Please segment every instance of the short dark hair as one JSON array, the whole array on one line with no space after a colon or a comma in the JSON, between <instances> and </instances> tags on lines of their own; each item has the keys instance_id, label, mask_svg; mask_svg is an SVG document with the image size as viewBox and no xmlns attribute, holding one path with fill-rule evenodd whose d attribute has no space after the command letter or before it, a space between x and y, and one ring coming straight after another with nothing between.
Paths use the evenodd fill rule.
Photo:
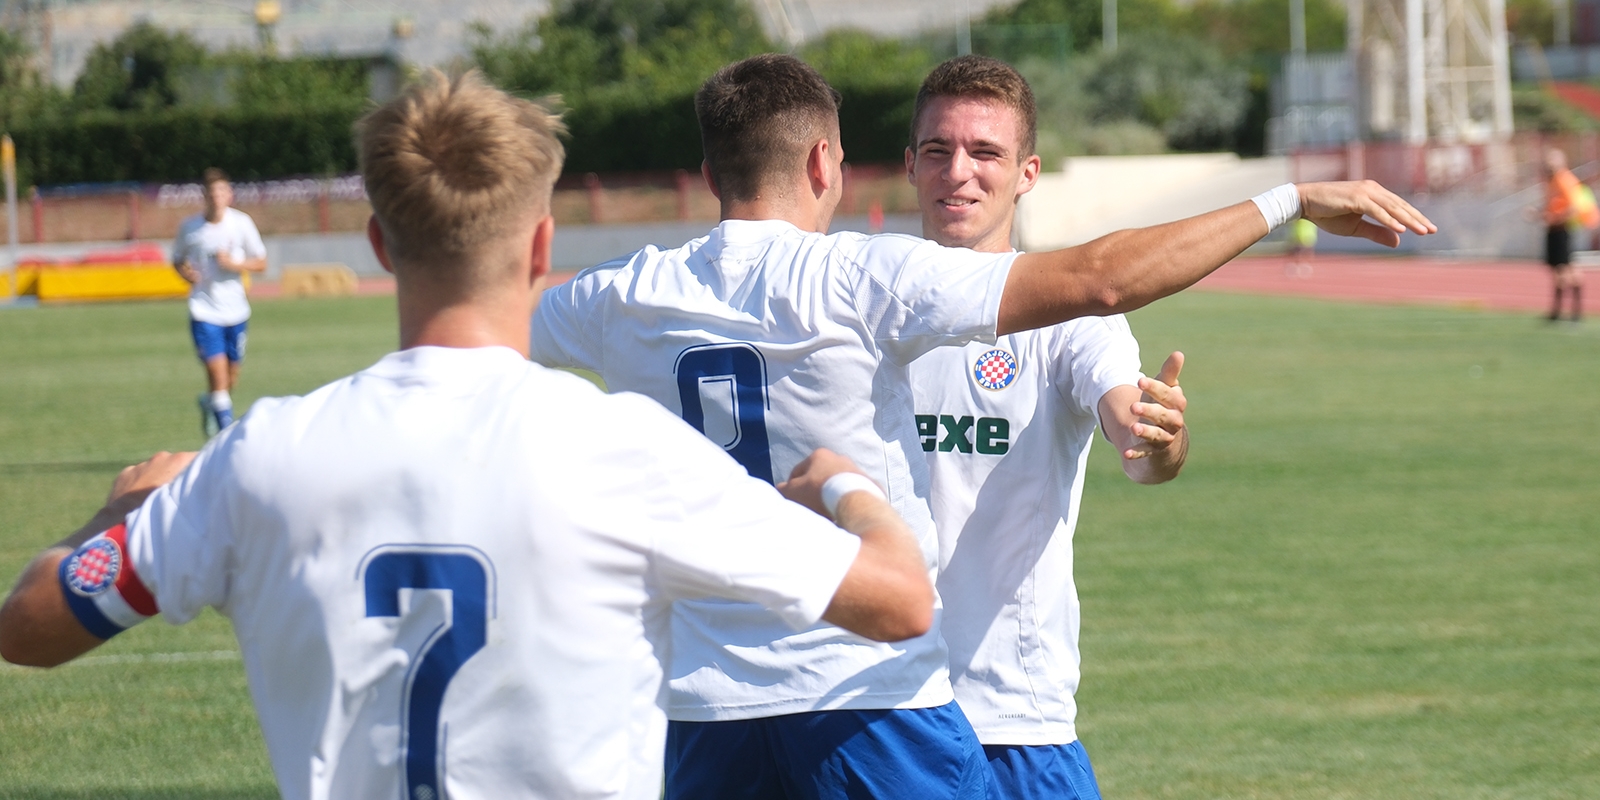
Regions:
<instances>
[{"instance_id":1,"label":"short dark hair","mask_svg":"<svg viewBox=\"0 0 1600 800\"><path fill-rule=\"evenodd\" d=\"M704 154L710 173L724 199L745 200L755 197L767 182L791 169L817 139L837 137L839 94L813 68L791 55L763 54L728 65L707 80L695 95L695 108L701 131Z\"/></svg>"},{"instance_id":2,"label":"short dark hair","mask_svg":"<svg viewBox=\"0 0 1600 800\"><path fill-rule=\"evenodd\" d=\"M977 98L996 101L1010 108L1017 114L1021 128L1021 146L1016 157L1020 160L1034 154L1037 146L1037 110L1034 96L1026 80L1009 64L994 58L978 55L964 55L942 62L925 78L916 97L911 129L911 147L917 148L917 129L926 105L936 97Z\"/></svg>"},{"instance_id":3,"label":"short dark hair","mask_svg":"<svg viewBox=\"0 0 1600 800\"><path fill-rule=\"evenodd\" d=\"M202 186L207 186L219 182L230 182L230 178L224 170L215 167L211 167L204 170L202 174Z\"/></svg>"}]
</instances>

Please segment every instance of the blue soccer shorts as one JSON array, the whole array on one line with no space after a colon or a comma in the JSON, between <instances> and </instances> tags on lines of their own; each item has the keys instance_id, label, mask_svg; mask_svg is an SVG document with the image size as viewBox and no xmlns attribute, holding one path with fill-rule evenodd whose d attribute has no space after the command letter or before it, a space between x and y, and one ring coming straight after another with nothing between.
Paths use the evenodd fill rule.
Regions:
<instances>
[{"instance_id":1,"label":"blue soccer shorts","mask_svg":"<svg viewBox=\"0 0 1600 800\"><path fill-rule=\"evenodd\" d=\"M985 745L984 749L998 786L997 800L1100 800L1101 796L1090 762L1081 742L1075 741L1065 745L1025 746L1017 745Z\"/></svg>"},{"instance_id":2,"label":"blue soccer shorts","mask_svg":"<svg viewBox=\"0 0 1600 800\"><path fill-rule=\"evenodd\" d=\"M821 711L739 721L670 723L666 748L666 800L870 800L876 798L907 798L911 800L983 800L995 795L994 777L975 734L958 706L953 702L937 708Z\"/></svg>"},{"instance_id":3,"label":"blue soccer shorts","mask_svg":"<svg viewBox=\"0 0 1600 800\"><path fill-rule=\"evenodd\" d=\"M207 361L219 355L225 355L230 362L242 362L245 353L248 321L230 326L222 326L191 319L191 333L200 361Z\"/></svg>"}]
</instances>

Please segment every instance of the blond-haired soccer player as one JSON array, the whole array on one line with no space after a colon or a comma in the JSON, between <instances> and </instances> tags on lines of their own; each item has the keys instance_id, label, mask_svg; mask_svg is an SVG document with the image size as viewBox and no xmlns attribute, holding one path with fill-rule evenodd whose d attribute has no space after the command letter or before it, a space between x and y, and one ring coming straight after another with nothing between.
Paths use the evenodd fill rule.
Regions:
<instances>
[{"instance_id":1,"label":"blond-haired soccer player","mask_svg":"<svg viewBox=\"0 0 1600 800\"><path fill-rule=\"evenodd\" d=\"M1140 484L1169 481L1183 467L1188 445L1183 391L1177 386L1183 354L1173 353L1156 380L1141 375L1138 345L1122 315L1116 314L1003 335L996 342L935 349L910 367L919 433L931 476L930 500L940 543L938 590L945 606L940 628L949 648L953 691L995 771L1001 799L1099 800L1097 782L1075 728L1075 693L1079 680L1079 605L1074 582L1072 543L1090 445L1097 423L1121 453L1125 473ZM924 236L946 246L1009 253L1017 200L1035 186L1039 171L1034 97L1026 81L1011 66L992 58L965 55L943 63L926 76L917 96L905 166L918 195Z\"/></svg>"},{"instance_id":2,"label":"blond-haired soccer player","mask_svg":"<svg viewBox=\"0 0 1600 800\"><path fill-rule=\"evenodd\" d=\"M842 457L818 451L800 463L781 491L754 478L705 438L646 398L603 394L585 380L527 363L528 322L550 265L550 191L562 160L558 120L541 108L488 87L471 74L453 81L436 73L360 123L361 168L375 212L368 231L379 260L397 276L401 351L304 397L264 400L197 454L163 454L120 475L105 508L81 531L34 559L0 611L0 654L13 662L53 666L158 613L179 624L211 605L232 620L280 790L288 798L626 798L653 800L659 795L665 721L659 698L671 602L705 597L752 604L799 630L825 619L879 640L915 637L931 626L933 593L914 539L874 486Z\"/></svg>"},{"instance_id":3,"label":"blond-haired soccer player","mask_svg":"<svg viewBox=\"0 0 1600 800\"><path fill-rule=\"evenodd\" d=\"M1131 310L1190 285L1301 211L1336 231L1397 243L1399 230L1432 231L1430 222L1376 183L1289 185L1214 213L1156 228L1121 232L1077 248L1039 254L983 253L896 235L825 234L843 188L836 93L817 72L791 56L767 54L729 65L710 78L695 95L709 185L721 201L722 222L707 236L668 251L652 247L589 270L546 294L533 323L532 357L541 363L595 369L611 387L653 396L728 450L753 475L771 480L820 445L848 456L879 484L918 534L930 570L937 565L938 547L927 502L927 469L916 428L907 365L931 350L1077 318ZM874 644L826 623L795 633L752 604L687 602L675 605L667 791L668 798L771 797L965 797L984 792L992 771L951 694L944 643L936 632L894 645Z\"/></svg>"}]
</instances>

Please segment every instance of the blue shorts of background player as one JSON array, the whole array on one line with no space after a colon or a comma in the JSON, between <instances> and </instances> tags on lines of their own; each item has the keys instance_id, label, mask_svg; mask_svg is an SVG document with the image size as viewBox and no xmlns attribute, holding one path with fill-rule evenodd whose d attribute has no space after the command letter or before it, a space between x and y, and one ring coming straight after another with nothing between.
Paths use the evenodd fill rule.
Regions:
<instances>
[{"instance_id":1,"label":"blue shorts of background player","mask_svg":"<svg viewBox=\"0 0 1600 800\"><path fill-rule=\"evenodd\" d=\"M998 796L995 778L972 728L954 702L933 709L833 710L738 721L669 723L666 763L666 800L866 800L878 798L907 798L911 800L981 800Z\"/></svg>"},{"instance_id":2,"label":"blue shorts of background player","mask_svg":"<svg viewBox=\"0 0 1600 800\"><path fill-rule=\"evenodd\" d=\"M209 437L232 423L233 417L231 396L229 390L237 379L238 367L245 354L248 321L229 326L218 325L191 319L191 334L199 359L207 366L208 379L212 384L212 390L197 397L202 419L201 430Z\"/></svg>"},{"instance_id":3,"label":"blue shorts of background player","mask_svg":"<svg viewBox=\"0 0 1600 800\"><path fill-rule=\"evenodd\" d=\"M207 361L219 355L225 355L230 362L238 363L243 360L246 345L248 321L230 326L222 326L191 319L191 334L199 357L202 362Z\"/></svg>"},{"instance_id":4,"label":"blue shorts of background player","mask_svg":"<svg viewBox=\"0 0 1600 800\"><path fill-rule=\"evenodd\" d=\"M1064 745L1024 746L1020 745L987 745L983 747L998 785L997 800L1101 800L1098 785L1085 750L1079 741Z\"/></svg>"}]
</instances>

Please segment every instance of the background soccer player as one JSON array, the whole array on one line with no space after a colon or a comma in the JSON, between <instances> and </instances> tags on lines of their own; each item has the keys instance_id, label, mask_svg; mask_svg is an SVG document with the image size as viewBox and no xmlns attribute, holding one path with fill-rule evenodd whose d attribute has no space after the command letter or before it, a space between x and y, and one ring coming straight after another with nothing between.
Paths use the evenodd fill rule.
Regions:
<instances>
[{"instance_id":1,"label":"background soccer player","mask_svg":"<svg viewBox=\"0 0 1600 800\"><path fill-rule=\"evenodd\" d=\"M171 259L181 277L193 285L189 300L192 338L207 375L208 392L199 396L203 432L209 436L233 422L231 390L236 384L246 347L248 321L251 311L242 277L247 273L264 271L267 266L265 246L251 217L231 206L233 194L228 177L222 170L213 168L203 172L205 212L189 217L180 224Z\"/></svg>"},{"instance_id":2,"label":"background soccer player","mask_svg":"<svg viewBox=\"0 0 1600 800\"><path fill-rule=\"evenodd\" d=\"M555 117L466 76L452 83L437 74L363 120L359 140L363 174L375 214L368 231L379 260L397 276L401 352L302 398L266 399L198 454L163 454L120 475L105 508L83 529L33 561L0 611L0 655L13 662L48 666L72 658L159 611L176 624L214 606L233 622L276 777L287 798L658 798L666 720L660 708L661 654L671 651L667 607L675 600L718 597L749 603L799 629L824 619L880 640L917 636L931 626L933 594L916 542L874 485L839 455L819 451L801 462L781 490L814 510L789 502L656 403L634 396L605 396L586 381L527 363L528 323L550 265L550 191L563 159ZM812 511L832 514L852 535Z\"/></svg>"},{"instance_id":3,"label":"background soccer player","mask_svg":"<svg viewBox=\"0 0 1600 800\"><path fill-rule=\"evenodd\" d=\"M791 56L761 55L724 67L695 95L708 183L721 202L722 223L706 237L665 252L652 247L587 271L547 293L533 324L532 356L537 362L597 370L612 389L641 392L674 410L734 455L753 475L771 480L820 445L850 457L878 482L918 535L930 570L936 567L938 548L927 503L927 470L914 422L907 365L931 350L1091 315L1127 311L1187 287L1301 211L1332 230L1395 244L1400 230L1431 232L1431 224L1401 199L1372 182L1279 187L1271 196L1165 226L1116 233L1081 247L1041 254L981 253L903 236L824 235L843 190L836 94L814 70ZM676 639L669 683L668 797L966 797L993 779L976 738L952 699L944 644L936 633L891 646L871 644L829 625L791 633L758 606L680 602L674 609Z\"/></svg>"},{"instance_id":4,"label":"background soccer player","mask_svg":"<svg viewBox=\"0 0 1600 800\"><path fill-rule=\"evenodd\" d=\"M1072 541L1088 452L1097 422L1121 453L1126 474L1139 483L1161 483L1177 475L1187 455L1186 400L1177 385L1183 354L1173 353L1156 380L1141 376L1138 346L1123 315L1081 318L1047 328L1004 335L996 342L935 349L911 365L917 424L932 480L930 498L940 543L939 592L945 607L940 628L949 647L954 695L982 743L1004 799L1099 800L1099 791L1086 753L1075 732L1075 693L1079 680L1079 607L1073 576ZM1039 172L1034 97L1022 76L1000 60L965 55L941 64L926 77L917 96L906 174L917 190L924 235L943 245L1009 253L1017 200L1034 187Z\"/></svg>"}]
</instances>

